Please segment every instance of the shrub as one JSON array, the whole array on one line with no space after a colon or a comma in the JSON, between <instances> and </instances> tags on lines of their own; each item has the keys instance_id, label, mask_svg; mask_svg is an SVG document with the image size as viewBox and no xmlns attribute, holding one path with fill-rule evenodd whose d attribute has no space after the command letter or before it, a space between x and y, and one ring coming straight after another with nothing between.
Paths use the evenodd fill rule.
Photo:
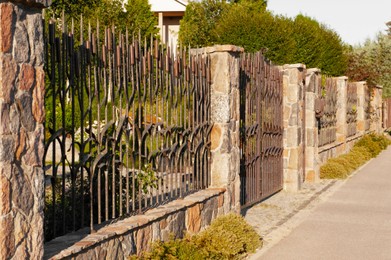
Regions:
<instances>
[{"instance_id":1,"label":"shrub","mask_svg":"<svg viewBox=\"0 0 391 260\"><path fill-rule=\"evenodd\" d=\"M211 226L192 238L194 242L200 249L204 250L207 257L207 259L235 259L248 252L253 252L262 244L259 236L251 226L245 222L245 221L242 217L235 214L229 214L218 218L212 222Z\"/></svg>"},{"instance_id":2,"label":"shrub","mask_svg":"<svg viewBox=\"0 0 391 260\"><path fill-rule=\"evenodd\" d=\"M359 159L362 159L364 163L373 157L372 156L372 155L366 147L362 146L354 146L349 153L355 156Z\"/></svg>"},{"instance_id":3,"label":"shrub","mask_svg":"<svg viewBox=\"0 0 391 260\"><path fill-rule=\"evenodd\" d=\"M355 147L364 147L370 152L372 157L376 157L381 151L382 149L379 143L374 141L372 136L370 135L366 135L360 139L355 145Z\"/></svg>"},{"instance_id":4,"label":"shrub","mask_svg":"<svg viewBox=\"0 0 391 260\"><path fill-rule=\"evenodd\" d=\"M320 167L320 178L325 179L343 179L347 177L348 176L348 172L340 163L333 161L329 162L329 161Z\"/></svg>"},{"instance_id":5,"label":"shrub","mask_svg":"<svg viewBox=\"0 0 391 260\"><path fill-rule=\"evenodd\" d=\"M361 138L354 146L349 153L340 156L336 158L332 158L328 160L325 164L321 166L320 171L320 177L326 179L339 179L346 178L349 174L367 161L373 157L377 156L380 152L388 147L391 143L385 136L373 134L369 134Z\"/></svg>"},{"instance_id":6,"label":"shrub","mask_svg":"<svg viewBox=\"0 0 391 260\"><path fill-rule=\"evenodd\" d=\"M384 135L371 134L369 135L372 140L377 143L378 143L382 150L386 149L391 143L391 141L384 136Z\"/></svg>"},{"instance_id":7,"label":"shrub","mask_svg":"<svg viewBox=\"0 0 391 260\"><path fill-rule=\"evenodd\" d=\"M166 242L155 242L152 246L151 252L144 253L140 259L192 259L196 260L200 259L242 259L247 253L252 252L261 245L262 240L252 227L246 223L243 217L233 214L229 214L224 216L220 217L213 221L210 227L196 235L182 239L172 239Z\"/></svg>"},{"instance_id":8,"label":"shrub","mask_svg":"<svg viewBox=\"0 0 391 260\"><path fill-rule=\"evenodd\" d=\"M330 162L335 162L339 164L343 167L344 167L345 171L348 173L354 170L355 168L354 163L345 156L340 156L336 158L332 158L327 161Z\"/></svg>"},{"instance_id":9,"label":"shrub","mask_svg":"<svg viewBox=\"0 0 391 260\"><path fill-rule=\"evenodd\" d=\"M335 159L344 165L345 169L346 169L350 172L355 170L361 165L364 163L364 160L359 160L351 154L349 153L345 154L344 154Z\"/></svg>"},{"instance_id":10,"label":"shrub","mask_svg":"<svg viewBox=\"0 0 391 260\"><path fill-rule=\"evenodd\" d=\"M155 242L152 246L151 252L145 253L140 259L177 259L181 260L181 259L185 260L189 259L200 260L206 259L206 256L203 250L199 250L195 244L190 241L189 237L184 239L172 239L166 242L160 242L162 241Z\"/></svg>"}]
</instances>

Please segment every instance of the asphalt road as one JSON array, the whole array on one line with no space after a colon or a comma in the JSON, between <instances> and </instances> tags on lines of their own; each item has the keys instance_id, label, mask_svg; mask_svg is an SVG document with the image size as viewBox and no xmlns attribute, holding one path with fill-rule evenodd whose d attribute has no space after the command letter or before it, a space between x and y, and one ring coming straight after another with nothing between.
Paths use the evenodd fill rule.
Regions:
<instances>
[{"instance_id":1,"label":"asphalt road","mask_svg":"<svg viewBox=\"0 0 391 260\"><path fill-rule=\"evenodd\" d=\"M303 219L299 225L277 243L262 254L256 254L250 259L298 259L302 260L311 259L391 259L391 145L388 150L384 151L376 158L371 161L345 182L331 195Z\"/></svg>"}]
</instances>

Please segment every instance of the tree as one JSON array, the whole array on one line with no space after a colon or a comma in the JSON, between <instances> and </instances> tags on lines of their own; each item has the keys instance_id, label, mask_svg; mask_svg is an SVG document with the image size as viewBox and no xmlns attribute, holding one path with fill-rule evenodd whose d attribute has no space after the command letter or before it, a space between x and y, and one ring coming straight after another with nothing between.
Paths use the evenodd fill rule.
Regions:
<instances>
[{"instance_id":1,"label":"tree","mask_svg":"<svg viewBox=\"0 0 391 260\"><path fill-rule=\"evenodd\" d=\"M237 0L228 2L215 0L204 0L200 2L191 2L187 7L184 18L181 23L179 35L182 43L192 46L203 46L217 44L231 44L241 46L248 52L255 52L261 49L265 50L265 56L277 64L296 63L304 63L310 67L319 67L324 73L336 76L342 75L345 71L347 63L345 52L345 46L339 36L335 32L311 18L299 14L294 20L283 16L274 15L266 10L266 1L260 0Z\"/></svg>"},{"instance_id":2,"label":"tree","mask_svg":"<svg viewBox=\"0 0 391 260\"><path fill-rule=\"evenodd\" d=\"M380 33L377 37L377 39L373 41L369 40L362 46L358 46L349 50L348 54L349 60L349 64L347 72L347 76L353 80L360 81L367 81L370 86L377 85L383 86L383 97L391 97L391 37L385 34Z\"/></svg>"},{"instance_id":3,"label":"tree","mask_svg":"<svg viewBox=\"0 0 391 260\"><path fill-rule=\"evenodd\" d=\"M223 12L227 9L229 5L225 1L213 0L204 0L201 2L191 2L187 5L185 14L183 18L180 23L179 41L184 45L197 46L214 45L212 44L216 43L217 37L215 30L216 24L220 18Z\"/></svg>"},{"instance_id":4,"label":"tree","mask_svg":"<svg viewBox=\"0 0 391 260\"><path fill-rule=\"evenodd\" d=\"M123 0L53 0L53 2L47 13L47 17L61 18L63 10L69 20L70 17L78 21L82 15L83 17L83 21L92 23L91 24L94 28L97 20L102 28L114 25L118 29L122 31L129 30L130 34L134 34L138 35L140 31L142 37L149 37L151 34L155 36L157 33L157 19L152 12L148 0L128 0L123 8Z\"/></svg>"},{"instance_id":5,"label":"tree","mask_svg":"<svg viewBox=\"0 0 391 260\"><path fill-rule=\"evenodd\" d=\"M122 29L128 28L129 32L136 32L140 31L142 36L157 35L158 31L157 24L157 18L151 11L151 7L147 0L128 0L124 7L126 11L124 16L124 20L122 24Z\"/></svg>"}]
</instances>

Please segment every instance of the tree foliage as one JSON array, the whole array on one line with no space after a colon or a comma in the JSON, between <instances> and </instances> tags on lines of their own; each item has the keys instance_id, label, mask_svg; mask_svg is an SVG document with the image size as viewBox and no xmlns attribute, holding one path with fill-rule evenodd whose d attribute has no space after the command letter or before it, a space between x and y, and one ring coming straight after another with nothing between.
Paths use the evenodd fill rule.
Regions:
<instances>
[{"instance_id":1,"label":"tree foliage","mask_svg":"<svg viewBox=\"0 0 391 260\"><path fill-rule=\"evenodd\" d=\"M387 97L391 97L391 36L389 35L380 33L374 41L369 40L361 46L357 46L349 50L349 64L347 72L347 76L353 80L358 81L367 81L369 85L379 85L383 86L383 96Z\"/></svg>"},{"instance_id":2,"label":"tree foliage","mask_svg":"<svg viewBox=\"0 0 391 260\"><path fill-rule=\"evenodd\" d=\"M224 1L212 0L204 0L201 2L191 2L187 5L185 14L183 18L180 23L182 25L180 26L179 39L182 44L186 45L197 46L203 46L215 44L217 37L215 30L216 24L220 19L222 13L226 11L229 5Z\"/></svg>"},{"instance_id":3,"label":"tree foliage","mask_svg":"<svg viewBox=\"0 0 391 260\"><path fill-rule=\"evenodd\" d=\"M102 27L114 26L123 31L128 29L131 34L133 33L137 35L140 33L142 37L157 34L157 18L153 15L148 0L129 0L123 5L123 0L53 0L52 6L48 9L47 16L57 18L61 18L63 10L69 20L70 17L78 21L82 15L84 21L92 22L90 23L94 27L97 20Z\"/></svg>"},{"instance_id":4,"label":"tree foliage","mask_svg":"<svg viewBox=\"0 0 391 260\"><path fill-rule=\"evenodd\" d=\"M193 2L188 5L184 18L181 23L179 35L180 40L184 45L199 46L218 44L232 44L244 47L246 51L253 52L263 49L267 57L277 64L294 63L304 63L309 67L316 67L321 69L323 73L338 76L344 74L347 63L344 44L340 38L335 32L311 18L301 15L293 19L278 15L274 15L266 10L266 1L260 0L239 0L227 2L215 0L204 0L200 2Z\"/></svg>"},{"instance_id":5,"label":"tree foliage","mask_svg":"<svg viewBox=\"0 0 391 260\"><path fill-rule=\"evenodd\" d=\"M297 15L294 21L293 28L293 38L295 39L296 45L294 57L295 62L303 63L310 67L316 67L321 69L324 74L339 76L345 73L347 62L347 57L345 53L346 46L342 42L337 33L309 17L302 15Z\"/></svg>"}]
</instances>

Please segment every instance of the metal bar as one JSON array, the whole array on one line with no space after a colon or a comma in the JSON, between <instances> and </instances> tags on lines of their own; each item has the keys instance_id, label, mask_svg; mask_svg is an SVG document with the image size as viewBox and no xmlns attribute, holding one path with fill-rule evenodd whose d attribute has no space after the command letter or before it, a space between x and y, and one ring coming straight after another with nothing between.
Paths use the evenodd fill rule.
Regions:
<instances>
[{"instance_id":1,"label":"metal bar","mask_svg":"<svg viewBox=\"0 0 391 260\"><path fill-rule=\"evenodd\" d=\"M46 47L49 64L45 68L50 79L52 111L50 130L51 136L46 142L52 147L51 196L51 218L45 218L46 223L50 223L50 228L46 225L47 240L88 225L92 233L95 229L95 225L126 215L141 213L147 209L204 188L210 186L210 65L207 55L199 55L191 56L189 50L166 50L151 38L149 44L145 39L142 47L137 38L129 39L129 34L115 34L114 28L105 29L101 36L98 21L94 30L90 24L87 29L80 18L80 34L74 35L74 20L69 33L66 28L65 14L63 20L62 38L56 38L56 28L54 24L49 26L48 35L45 34ZM70 129L70 154L67 158L68 144L64 146L68 133L64 129ZM61 159L54 153L57 149L61 150ZM62 175L57 174L61 168ZM60 140L60 145L54 144Z\"/></svg>"}]
</instances>

